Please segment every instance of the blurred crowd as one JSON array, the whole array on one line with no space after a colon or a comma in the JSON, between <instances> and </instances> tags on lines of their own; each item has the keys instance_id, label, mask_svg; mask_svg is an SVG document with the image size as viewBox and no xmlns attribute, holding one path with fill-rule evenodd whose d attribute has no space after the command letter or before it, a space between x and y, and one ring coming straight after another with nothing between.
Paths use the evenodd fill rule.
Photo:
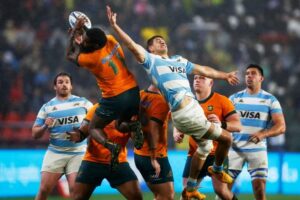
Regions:
<instances>
[{"instance_id":1,"label":"blurred crowd","mask_svg":"<svg viewBox=\"0 0 300 200\"><path fill-rule=\"evenodd\" d=\"M300 92L299 88L300 68L300 59L297 55L300 51L300 0L294 0L192 0L111 0L11 0L0 2L0 111L1 142L12 137L15 141L26 120L27 135L36 114L41 106L55 95L53 88L53 76L60 71L66 71L71 73L74 79L74 94L85 97L94 102L100 97L100 92L92 75L67 61L65 57L65 51L68 40L68 16L70 12L76 10L84 12L91 19L93 26L98 26L110 33L105 7L108 3L118 14L118 23L138 42L142 44L151 36L155 34L163 35L167 40L169 47L170 54L178 54L188 58L191 62L212 66L225 71L229 71L238 68L243 83L243 71L249 63L257 63L265 69L265 80L263 88L272 93L279 99L283 108L287 123L286 142L286 150L293 151L300 151L300 147L296 142L300 137L297 132L298 120L300 116ZM130 69L136 76L141 88L146 88L149 83L146 75L130 54L125 50L127 57L127 63ZM215 89L225 95L229 95L243 88L244 83L237 87L232 87L221 81L215 81ZM14 130L6 134L7 125ZM30 140L30 134L23 138Z\"/></svg>"}]
</instances>

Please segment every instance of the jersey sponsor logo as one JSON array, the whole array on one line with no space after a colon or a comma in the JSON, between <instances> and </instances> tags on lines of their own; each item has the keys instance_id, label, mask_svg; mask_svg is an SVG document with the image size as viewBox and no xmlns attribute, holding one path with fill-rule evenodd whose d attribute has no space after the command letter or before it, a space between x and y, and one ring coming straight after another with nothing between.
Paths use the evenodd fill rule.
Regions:
<instances>
[{"instance_id":1,"label":"jersey sponsor logo","mask_svg":"<svg viewBox=\"0 0 300 200\"><path fill-rule=\"evenodd\" d=\"M243 99L241 99L237 102L243 103L244 102Z\"/></svg>"},{"instance_id":2,"label":"jersey sponsor logo","mask_svg":"<svg viewBox=\"0 0 300 200\"><path fill-rule=\"evenodd\" d=\"M108 56L104 57L101 61L102 64L104 64L111 60L111 58L117 53L117 49L121 46L119 45L121 44L117 43L112 50Z\"/></svg>"},{"instance_id":3,"label":"jersey sponsor logo","mask_svg":"<svg viewBox=\"0 0 300 200\"><path fill-rule=\"evenodd\" d=\"M70 116L72 117L67 117L59 118L55 121L57 121L57 125L73 124L78 123L79 123L79 119L78 116Z\"/></svg>"},{"instance_id":4,"label":"jersey sponsor logo","mask_svg":"<svg viewBox=\"0 0 300 200\"><path fill-rule=\"evenodd\" d=\"M172 72L181 73L186 73L186 69L182 67L168 66Z\"/></svg>"},{"instance_id":5,"label":"jersey sponsor logo","mask_svg":"<svg viewBox=\"0 0 300 200\"><path fill-rule=\"evenodd\" d=\"M251 111L240 111L240 114L242 118L256 119L260 119L260 114L259 112Z\"/></svg>"}]
</instances>

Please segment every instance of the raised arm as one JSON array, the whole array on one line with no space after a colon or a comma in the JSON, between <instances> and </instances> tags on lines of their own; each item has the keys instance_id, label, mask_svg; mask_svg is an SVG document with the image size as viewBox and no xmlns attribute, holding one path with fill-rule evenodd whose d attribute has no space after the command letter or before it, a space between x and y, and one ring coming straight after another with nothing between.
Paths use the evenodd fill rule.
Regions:
<instances>
[{"instance_id":1,"label":"raised arm","mask_svg":"<svg viewBox=\"0 0 300 200\"><path fill-rule=\"evenodd\" d=\"M120 28L116 21L117 14L113 12L109 6L107 6L107 15L111 26L128 49L133 53L137 60L137 61L141 63L144 62L145 58L145 49L141 46L133 41L131 37Z\"/></svg>"},{"instance_id":2,"label":"raised arm","mask_svg":"<svg viewBox=\"0 0 300 200\"><path fill-rule=\"evenodd\" d=\"M216 70L208 66L203 66L196 64L192 72L193 74L206 76L207 77L215 79L220 79L225 80L231 85L237 85L239 82L239 80L237 76L237 71L235 71L227 73L222 71Z\"/></svg>"},{"instance_id":3,"label":"raised arm","mask_svg":"<svg viewBox=\"0 0 300 200\"><path fill-rule=\"evenodd\" d=\"M69 31L70 38L69 39L69 43L67 47L67 59L71 61L76 64L78 64L77 60L80 53L80 43L82 39L82 36L84 31L83 27L86 19L84 18L79 18L76 23L75 27Z\"/></svg>"}]
</instances>

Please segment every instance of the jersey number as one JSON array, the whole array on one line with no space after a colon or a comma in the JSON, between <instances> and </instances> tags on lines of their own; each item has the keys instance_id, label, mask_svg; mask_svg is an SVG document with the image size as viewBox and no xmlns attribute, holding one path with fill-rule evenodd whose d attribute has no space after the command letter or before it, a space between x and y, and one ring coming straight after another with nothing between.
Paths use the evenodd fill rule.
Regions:
<instances>
[{"instance_id":1,"label":"jersey number","mask_svg":"<svg viewBox=\"0 0 300 200\"><path fill-rule=\"evenodd\" d=\"M118 68L116 64L111 60L109 62L109 67L111 67L115 75L119 74L118 73ZM118 52L116 53L117 59L124 65L122 66L126 66L126 64L124 58L121 57Z\"/></svg>"}]
</instances>

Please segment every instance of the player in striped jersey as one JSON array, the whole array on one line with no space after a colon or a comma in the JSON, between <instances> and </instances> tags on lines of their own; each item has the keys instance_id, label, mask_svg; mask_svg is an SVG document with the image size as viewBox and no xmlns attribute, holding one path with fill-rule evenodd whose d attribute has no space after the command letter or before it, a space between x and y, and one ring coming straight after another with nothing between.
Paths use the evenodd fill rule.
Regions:
<instances>
[{"instance_id":1,"label":"player in striped jersey","mask_svg":"<svg viewBox=\"0 0 300 200\"><path fill-rule=\"evenodd\" d=\"M57 74L54 80L54 89L56 92L56 97L50 100L50 101L43 105L38 114L32 129L32 134L35 139L41 138L48 130L50 133L50 142L43 161L40 186L39 191L35 199L38 200L47 199L47 197L62 175L65 174L67 178L71 195L78 169L87 145L85 140L79 143L74 144L68 140L66 132L71 131L75 128L79 128L80 125L92 103L85 98L76 96L71 94L72 88L72 77L67 73L62 72L62 73Z\"/></svg>"},{"instance_id":2,"label":"player in striped jersey","mask_svg":"<svg viewBox=\"0 0 300 200\"><path fill-rule=\"evenodd\" d=\"M209 121L222 124L223 128L231 132L234 131L240 131L241 127L240 118L233 105L228 98L216 92L212 92L213 80L203 76L195 75L193 85L196 97L204 111ZM234 195L229 189L227 184L221 182L213 177L212 176L212 181L214 189L216 193L221 199L228 200L233 200L237 199ZM183 185L186 186L187 179L189 175L189 171L192 157L197 148L197 144L192 137L189 137L189 150L183 174ZM209 171L208 167L212 165L215 158L215 151L218 144L215 140L213 143L214 147L206 159L203 167L198 177L199 184L205 176L209 175ZM181 142L183 138L183 133L174 132L174 140L177 142ZM182 200L186 200L185 191L182 194Z\"/></svg>"},{"instance_id":3,"label":"player in striped jersey","mask_svg":"<svg viewBox=\"0 0 300 200\"><path fill-rule=\"evenodd\" d=\"M264 200L266 199L265 188L268 170L267 148L266 143L266 138L276 136L285 133L285 121L279 101L271 94L261 89L264 78L263 70L259 65L251 64L246 69L245 79L246 89L236 93L229 97L231 101L232 101L240 115L242 126L242 131L238 133L233 132L233 143L229 153L229 173L235 180L240 173L243 167L243 165L247 163L248 171L251 176L255 199Z\"/></svg>"},{"instance_id":4,"label":"player in striped jersey","mask_svg":"<svg viewBox=\"0 0 300 200\"><path fill-rule=\"evenodd\" d=\"M170 108L174 126L180 131L192 136L198 144L197 150L193 156L190 174L187 183L187 196L190 198L202 199L202 195L197 191L197 178L199 173L198 169L202 167L204 161L212 147L212 140L217 140L219 143L216 153L216 159L213 166L213 175L224 182L231 183L232 179L229 175L224 172L222 164L227 155L232 141L230 133L222 128L219 124L212 123L207 120L201 107L196 100L192 92L187 78L187 74L196 74L218 79L223 79L234 85L238 83L238 79L235 72L227 73L215 70L210 67L194 64L180 56L168 57L168 49L164 39L160 36L151 37L148 41L148 52L141 46L136 43L120 28L116 22L116 13L112 12L109 6L107 6L107 15L111 26L128 48L134 55L139 63L144 67L152 82L161 92L168 103Z\"/></svg>"}]
</instances>

